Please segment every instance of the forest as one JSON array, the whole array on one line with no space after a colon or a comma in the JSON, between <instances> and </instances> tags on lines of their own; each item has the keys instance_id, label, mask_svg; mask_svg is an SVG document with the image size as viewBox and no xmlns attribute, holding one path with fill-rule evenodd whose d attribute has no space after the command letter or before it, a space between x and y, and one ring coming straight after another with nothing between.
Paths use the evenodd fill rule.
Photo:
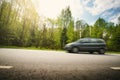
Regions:
<instances>
[{"instance_id":1,"label":"forest","mask_svg":"<svg viewBox=\"0 0 120 80\"><path fill-rule=\"evenodd\" d=\"M92 25L87 24L84 20L74 20L69 6L62 10L60 14L56 19L46 18L41 17L38 13L32 1L30 0L0 0L0 46L10 46L29 47L43 48L50 49L63 49L64 45L71 42L75 41L81 38L91 37L94 38L101 38L105 40L109 51L120 51L120 16L118 19L119 24L115 24L111 22L107 22L107 21L100 17L96 20L96 22Z\"/></svg>"}]
</instances>

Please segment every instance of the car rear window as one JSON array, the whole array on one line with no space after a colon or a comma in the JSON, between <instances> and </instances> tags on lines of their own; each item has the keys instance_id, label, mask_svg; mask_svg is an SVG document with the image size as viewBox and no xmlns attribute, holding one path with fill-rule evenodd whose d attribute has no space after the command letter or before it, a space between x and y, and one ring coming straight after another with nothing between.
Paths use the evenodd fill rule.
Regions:
<instances>
[{"instance_id":1,"label":"car rear window","mask_svg":"<svg viewBox=\"0 0 120 80\"><path fill-rule=\"evenodd\" d=\"M100 43L105 43L105 41L101 39L98 39L97 42Z\"/></svg>"},{"instance_id":2,"label":"car rear window","mask_svg":"<svg viewBox=\"0 0 120 80\"><path fill-rule=\"evenodd\" d=\"M100 39L91 39L91 42L94 43L104 43L104 40Z\"/></svg>"}]
</instances>

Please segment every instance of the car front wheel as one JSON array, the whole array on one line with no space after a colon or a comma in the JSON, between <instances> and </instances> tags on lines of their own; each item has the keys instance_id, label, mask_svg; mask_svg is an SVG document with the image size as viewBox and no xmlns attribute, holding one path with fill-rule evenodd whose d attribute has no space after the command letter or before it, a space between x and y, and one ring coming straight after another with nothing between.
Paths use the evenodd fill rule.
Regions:
<instances>
[{"instance_id":1,"label":"car front wheel","mask_svg":"<svg viewBox=\"0 0 120 80\"><path fill-rule=\"evenodd\" d=\"M72 51L70 50L66 51L69 53L72 53Z\"/></svg>"},{"instance_id":2,"label":"car front wheel","mask_svg":"<svg viewBox=\"0 0 120 80\"><path fill-rule=\"evenodd\" d=\"M99 52L99 54L104 54L105 53L105 49L100 49Z\"/></svg>"},{"instance_id":3,"label":"car front wheel","mask_svg":"<svg viewBox=\"0 0 120 80\"><path fill-rule=\"evenodd\" d=\"M80 50L76 47L73 47L72 50L73 53L78 53L79 51Z\"/></svg>"}]
</instances>

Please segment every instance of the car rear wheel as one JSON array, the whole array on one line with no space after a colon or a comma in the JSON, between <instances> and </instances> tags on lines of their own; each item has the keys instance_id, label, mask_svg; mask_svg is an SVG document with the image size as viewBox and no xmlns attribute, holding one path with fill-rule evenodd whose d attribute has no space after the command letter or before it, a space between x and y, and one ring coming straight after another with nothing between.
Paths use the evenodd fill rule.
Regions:
<instances>
[{"instance_id":1,"label":"car rear wheel","mask_svg":"<svg viewBox=\"0 0 120 80\"><path fill-rule=\"evenodd\" d=\"M99 52L99 54L104 54L105 53L105 49L100 49Z\"/></svg>"},{"instance_id":2,"label":"car rear wheel","mask_svg":"<svg viewBox=\"0 0 120 80\"><path fill-rule=\"evenodd\" d=\"M72 53L72 51L70 50L66 51L69 53Z\"/></svg>"},{"instance_id":3,"label":"car rear wheel","mask_svg":"<svg viewBox=\"0 0 120 80\"><path fill-rule=\"evenodd\" d=\"M73 47L72 50L73 53L78 53L79 51L80 50L76 47Z\"/></svg>"},{"instance_id":4,"label":"car rear wheel","mask_svg":"<svg viewBox=\"0 0 120 80\"><path fill-rule=\"evenodd\" d=\"M93 54L93 52L91 51L88 53Z\"/></svg>"}]
</instances>

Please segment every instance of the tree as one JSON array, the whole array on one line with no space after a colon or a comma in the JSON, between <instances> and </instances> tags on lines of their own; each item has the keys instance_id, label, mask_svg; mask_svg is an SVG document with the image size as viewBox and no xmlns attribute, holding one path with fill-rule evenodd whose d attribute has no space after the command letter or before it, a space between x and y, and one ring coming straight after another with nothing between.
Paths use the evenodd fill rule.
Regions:
<instances>
[{"instance_id":1,"label":"tree","mask_svg":"<svg viewBox=\"0 0 120 80\"><path fill-rule=\"evenodd\" d=\"M74 40L74 34L75 36L74 29L74 20L71 20L69 25L67 29L67 43L73 42Z\"/></svg>"},{"instance_id":2,"label":"tree","mask_svg":"<svg viewBox=\"0 0 120 80\"><path fill-rule=\"evenodd\" d=\"M61 45L61 48L63 48L63 47L67 42L68 38L67 34L68 28L69 25L72 20L72 15L70 9L70 7L66 7L68 8L62 10L61 14L58 18L59 24L58 25L62 27L61 38L60 36L61 40L60 38Z\"/></svg>"},{"instance_id":3,"label":"tree","mask_svg":"<svg viewBox=\"0 0 120 80\"><path fill-rule=\"evenodd\" d=\"M85 27L84 25L84 30L82 32L83 36L82 34L83 39L85 37L91 37L91 26L90 26L86 23Z\"/></svg>"},{"instance_id":4,"label":"tree","mask_svg":"<svg viewBox=\"0 0 120 80\"><path fill-rule=\"evenodd\" d=\"M106 22L103 18L97 18L99 19L95 22L94 27L93 26L91 33L92 31L92 37L99 38L103 38L103 36L105 29L107 23Z\"/></svg>"},{"instance_id":5,"label":"tree","mask_svg":"<svg viewBox=\"0 0 120 80\"><path fill-rule=\"evenodd\" d=\"M65 44L66 44L68 39L67 34L67 28L63 28L62 31L60 39L61 44L61 48L63 48Z\"/></svg>"},{"instance_id":6,"label":"tree","mask_svg":"<svg viewBox=\"0 0 120 80\"><path fill-rule=\"evenodd\" d=\"M120 24L120 15L118 18L118 24Z\"/></svg>"},{"instance_id":7,"label":"tree","mask_svg":"<svg viewBox=\"0 0 120 80\"><path fill-rule=\"evenodd\" d=\"M4 0L3 1L1 4L0 9L1 9L0 12L0 43L4 45L4 44L9 45L11 44L10 40L11 41L12 32L10 24L11 25L9 22L11 18L10 19L11 10L12 6L10 2L7 2Z\"/></svg>"},{"instance_id":8,"label":"tree","mask_svg":"<svg viewBox=\"0 0 120 80\"><path fill-rule=\"evenodd\" d=\"M3 45L13 45L22 46L26 46L30 45L30 39L31 37L30 32L32 31L30 31L33 26L35 29L36 25L38 27L39 20L38 19L39 17L37 12L32 2L28 0L1 0L0 3L0 44Z\"/></svg>"},{"instance_id":9,"label":"tree","mask_svg":"<svg viewBox=\"0 0 120 80\"><path fill-rule=\"evenodd\" d=\"M86 25L87 27L87 23L85 21L81 20L77 20L76 23L76 35L77 39L84 37L83 30L84 32Z\"/></svg>"},{"instance_id":10,"label":"tree","mask_svg":"<svg viewBox=\"0 0 120 80\"><path fill-rule=\"evenodd\" d=\"M120 26L119 22L120 20L118 16L118 24L115 25L117 26L113 26L112 29L108 30L112 32L112 36L111 37L110 42L109 45L110 43L109 47L110 49L116 51L120 51Z\"/></svg>"},{"instance_id":11,"label":"tree","mask_svg":"<svg viewBox=\"0 0 120 80\"><path fill-rule=\"evenodd\" d=\"M112 41L112 46L113 50L118 51L120 51L120 24L118 25L116 25L113 35L112 39L111 43Z\"/></svg>"}]
</instances>

